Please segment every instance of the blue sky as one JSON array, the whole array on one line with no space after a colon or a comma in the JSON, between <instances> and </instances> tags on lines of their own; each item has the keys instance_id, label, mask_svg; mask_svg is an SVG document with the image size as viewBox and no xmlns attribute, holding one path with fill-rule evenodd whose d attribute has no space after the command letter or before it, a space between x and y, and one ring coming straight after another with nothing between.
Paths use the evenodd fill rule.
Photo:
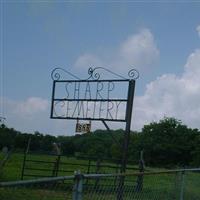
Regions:
<instances>
[{"instance_id":1,"label":"blue sky","mask_svg":"<svg viewBox=\"0 0 200 200\"><path fill-rule=\"evenodd\" d=\"M190 126L200 128L199 122L200 110L196 109L200 106L200 98L198 91L200 83L196 77L199 72L200 55L199 51L200 45L200 3L160 3L156 2L146 3L131 2L127 3L113 2L107 3L103 2L73 3L65 2L55 3L51 1L34 3L22 1L1 1L1 102L0 115L7 117L6 124L22 131L33 132L37 130L45 133L58 134L74 134L74 121L49 120L52 81L50 77L51 71L54 67L62 67L84 78L87 76L87 69L91 66L103 66L120 74L125 75L132 66L140 71L140 78L137 82L132 128L138 130L145 124L155 120L158 120L164 116L174 116ZM93 124L93 129L102 127L97 124ZM122 124L110 126L116 128L122 127Z\"/></svg>"}]
</instances>

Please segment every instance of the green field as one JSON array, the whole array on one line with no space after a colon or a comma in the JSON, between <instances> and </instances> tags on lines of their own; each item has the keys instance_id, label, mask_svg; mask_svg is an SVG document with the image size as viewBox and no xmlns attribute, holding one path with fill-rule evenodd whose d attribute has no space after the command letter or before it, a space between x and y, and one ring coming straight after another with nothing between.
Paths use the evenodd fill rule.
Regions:
<instances>
[{"instance_id":1,"label":"green field","mask_svg":"<svg viewBox=\"0 0 200 200\"><path fill-rule=\"evenodd\" d=\"M100 166L98 170L96 165L97 163L98 162L90 160L90 164L87 159L83 160L84 159L78 159L74 157L70 157L62 156L60 160L59 170L58 175L59 176L73 175L75 171L79 170L83 173L118 173L120 168L116 169L118 165L111 163L108 162L104 162L100 163ZM39 154L28 154L26 158L26 160L38 161L42 161L49 162L49 163L26 162L25 168L40 169L45 169L49 171L39 170L33 170L25 169L25 174L32 174L40 176L52 176L52 172L54 167L54 163L50 163L55 161L57 157L58 156ZM21 179L21 175L22 171L24 155L21 153L13 153L10 157L5 166L3 169L3 172L1 177L1 181L12 181ZM130 169L126 171L129 172L136 172L139 170L134 170ZM127 167L133 168L131 167L137 168L137 166L128 165ZM25 179L29 179L34 177L24 177ZM1 158L3 158L2 154L0 154Z\"/></svg>"},{"instance_id":2,"label":"green field","mask_svg":"<svg viewBox=\"0 0 200 200\"><path fill-rule=\"evenodd\" d=\"M24 155L21 153L13 153L7 162L2 172L1 181L12 181L21 179L21 176L23 164ZM31 162L26 162L26 166L27 168L31 168L40 169L40 168L50 170L46 172L45 171L41 171L25 170L26 173L33 174L41 175L41 177L44 176L51 176L52 174L51 168L53 171L53 164L51 163L41 163L43 164ZM32 160L44 161L49 162L54 162L56 158L56 156L47 155L43 155L39 154L40 155L30 154L32 155L27 155L27 159ZM61 161L63 162L74 163L74 164L78 163L83 164L87 164L88 161L82 160L78 160L74 158L72 158L62 157ZM71 175L74 173L64 173L60 172L58 175L60 176L65 175ZM74 166L69 166L71 171L76 170L78 169ZM85 172L86 168L84 168L84 169ZM3 157L1 154L1 158ZM82 168L79 170L83 169L83 166ZM28 178L29 177L25 178L28 179Z\"/></svg>"},{"instance_id":3,"label":"green field","mask_svg":"<svg viewBox=\"0 0 200 200\"><path fill-rule=\"evenodd\" d=\"M183 181L180 171L179 173L146 174L143 178L143 187L142 191L136 191L136 187L138 178L138 175L130 175L126 176L125 181L124 199L131 199L152 200L156 199L165 200L180 199L181 191L183 191L184 200L200 200L200 173L189 172L185 173ZM27 200L46 199L51 200L72 199L72 190L74 183L74 179L66 181L60 181L49 184L41 183L43 184L31 184L23 186L0 188L0 200ZM85 200L100 199L115 199L118 191L117 184L118 186L118 180L115 176L110 178L89 179L85 178L83 181L84 185L83 190L83 196ZM1 172L1 181L12 181L21 179L21 175L23 160L23 153L13 153ZM47 161L50 163L36 163L28 162L26 166L28 168L48 169L50 171L25 170L25 173L34 173L40 176L51 176L52 174L53 165L51 162L55 161L56 157L48 155L28 155L26 159L33 160ZM88 160L81 160L76 158L62 157L61 162L66 164L60 164L60 171L57 176L62 176L73 175L73 171L79 170L83 173L88 172ZM99 173L116 173L115 169L103 167L99 169ZM91 161L90 173L96 173L96 161ZM108 162L101 165L116 166ZM128 173L135 173L135 170L128 170ZM151 171L158 171L158 169L148 169ZM25 177L25 179L31 179L34 177ZM0 157L2 159L2 154Z\"/></svg>"}]
</instances>

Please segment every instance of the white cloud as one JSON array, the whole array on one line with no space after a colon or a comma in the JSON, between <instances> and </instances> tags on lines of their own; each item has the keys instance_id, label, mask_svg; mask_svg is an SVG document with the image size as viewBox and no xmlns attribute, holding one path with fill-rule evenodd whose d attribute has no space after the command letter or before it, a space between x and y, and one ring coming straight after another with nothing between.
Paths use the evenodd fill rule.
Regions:
<instances>
[{"instance_id":1,"label":"white cloud","mask_svg":"<svg viewBox=\"0 0 200 200\"><path fill-rule=\"evenodd\" d=\"M5 123L8 127L12 127L23 132L32 133L35 131L39 131L39 132L48 134L61 135L63 134L68 135L72 135L74 132L74 127L69 128L69 122L66 122L66 120L54 120L50 119L50 102L46 99L45 99L38 97L31 97L23 101L19 101L7 98L0 98L1 104L4 105L5 116L6 118Z\"/></svg>"},{"instance_id":2,"label":"white cloud","mask_svg":"<svg viewBox=\"0 0 200 200\"><path fill-rule=\"evenodd\" d=\"M137 130L142 128L144 125L153 121L157 121L166 116L176 117L176 118L181 120L188 125L195 128L200 128L199 120L200 116L200 53L200 49L197 49L189 55L185 65L183 73L179 76L172 74L165 74L159 77L155 80L146 85L146 89L143 95L135 97L133 111L133 117L132 128ZM106 61L107 65L113 67L111 68L119 71L122 66L124 71L128 69L123 68L133 66L141 71L141 69L147 69L153 63L157 61L159 57L159 51L157 47L152 33L147 29L143 29L138 33L131 36L121 44L110 61ZM86 56L88 65L94 65L103 63L106 67L105 60L106 59L100 58L95 55L90 54L90 56ZM200 36L200 25L196 28L198 33Z\"/></svg>"},{"instance_id":3,"label":"white cloud","mask_svg":"<svg viewBox=\"0 0 200 200\"><path fill-rule=\"evenodd\" d=\"M134 67L135 68L139 70L148 68L150 66L158 60L159 56L159 51L156 45L153 35L149 29L142 29L139 33L129 36L126 40L121 43L115 51L115 53L110 53L110 60L107 55L107 57L94 55L95 54L84 54L79 57L76 61L75 63L75 67L82 68L87 68L91 66L100 67L106 67L113 70L122 71L127 70Z\"/></svg>"},{"instance_id":4,"label":"white cloud","mask_svg":"<svg viewBox=\"0 0 200 200\"><path fill-rule=\"evenodd\" d=\"M135 97L133 111L133 117L132 128L136 130L141 129L145 123L147 124L153 121L157 121L166 116L171 116L181 120L186 124L194 128L200 128L199 120L200 116L200 67L200 49L196 49L193 53L190 54L184 67L184 71L180 77L174 74L167 74L157 77L157 79L147 84L144 95ZM49 133L56 133L63 134L63 130L69 130L66 124L66 121L54 120L49 120L49 102L44 99L36 97L31 97L22 102L19 102L7 100L9 111L11 117L12 123L16 127L22 127L26 131L28 126L34 130L49 130ZM100 123L91 125L94 128L105 128ZM111 125L111 128L122 128L122 124L117 124ZM26 123L23 122L25 116L26 118ZM70 124L70 128L72 131L72 127Z\"/></svg>"},{"instance_id":5,"label":"white cloud","mask_svg":"<svg viewBox=\"0 0 200 200\"><path fill-rule=\"evenodd\" d=\"M198 25L196 29L198 33L199 37L200 37L200 25Z\"/></svg>"},{"instance_id":6,"label":"white cloud","mask_svg":"<svg viewBox=\"0 0 200 200\"><path fill-rule=\"evenodd\" d=\"M120 48L120 53L119 53L123 63L127 65L134 66L136 66L136 68L147 67L153 63L158 59L159 55L159 50L158 50L154 40L154 38L151 32L147 29L144 29L137 34L131 36L124 42L122 44Z\"/></svg>"},{"instance_id":7,"label":"white cloud","mask_svg":"<svg viewBox=\"0 0 200 200\"><path fill-rule=\"evenodd\" d=\"M86 69L93 66L102 66L103 64L101 60L96 56L91 54L84 54L80 56L76 61L74 65L76 66L74 67L81 68L85 68L83 69L87 68Z\"/></svg>"},{"instance_id":8,"label":"white cloud","mask_svg":"<svg viewBox=\"0 0 200 200\"><path fill-rule=\"evenodd\" d=\"M37 97L31 97L26 100L21 102L17 102L16 105L15 109L14 111L20 115L34 115L35 113L42 112L46 110L47 110L48 106L48 104L49 104L47 100Z\"/></svg>"},{"instance_id":9,"label":"white cloud","mask_svg":"<svg viewBox=\"0 0 200 200\"><path fill-rule=\"evenodd\" d=\"M146 85L146 89L143 95L135 97L133 111L132 129L137 130L142 128L144 124L147 124L153 121L157 121L166 116L171 116L181 120L186 124L194 128L200 128L200 122L199 124L200 114L200 53L200 49L197 49L189 55L184 67L184 71L180 77L174 74L165 74L159 77L155 80ZM38 130L45 133L64 134L72 134L74 133L72 125L69 125L67 120L49 120L50 104L46 99L44 99L37 97L31 97L24 101L14 101L8 99L4 100L6 115L9 123L17 129L31 132L31 130ZM109 126L112 128L123 128L121 123ZM104 128L100 123L92 125L93 129L98 128Z\"/></svg>"},{"instance_id":10,"label":"white cloud","mask_svg":"<svg viewBox=\"0 0 200 200\"><path fill-rule=\"evenodd\" d=\"M189 55L184 68L184 72L179 76L172 74L164 74L146 85L146 89L143 95L135 97L133 111L133 117L132 128L137 130L142 128L144 124L159 120L165 116L171 116L181 120L188 125L195 128L200 128L199 118L200 120L200 49L197 49ZM112 66L112 69L120 71L121 70L128 71L124 68L133 66L140 70L145 68L146 69L159 58L159 51L157 47L152 33L147 29L143 29L138 33L131 36L121 43L115 53L110 60L105 59L92 54L83 54L76 60L75 67L80 68L94 66ZM50 110L50 103L48 100L37 97L31 97L23 101L16 101L8 99L4 99L5 112L8 123L15 127L17 129L32 132L32 130L38 130L45 133L62 134L73 134L72 125L68 126L68 121L64 120L49 120ZM100 123L91 125L94 128L105 128ZM111 128L122 128L122 124L118 123L113 127L111 124ZM200 25L196 28L200 36Z\"/></svg>"},{"instance_id":11,"label":"white cloud","mask_svg":"<svg viewBox=\"0 0 200 200\"><path fill-rule=\"evenodd\" d=\"M200 116L200 78L200 49L196 49L188 58L185 66L185 70L180 77L173 74L166 74L159 77L154 81L146 85L146 90L143 96L136 97L134 107L134 122L134 128L138 129L142 128L144 124L156 120L156 121L160 119L165 116L172 116L178 118L191 127L200 128L199 120Z\"/></svg>"}]
</instances>

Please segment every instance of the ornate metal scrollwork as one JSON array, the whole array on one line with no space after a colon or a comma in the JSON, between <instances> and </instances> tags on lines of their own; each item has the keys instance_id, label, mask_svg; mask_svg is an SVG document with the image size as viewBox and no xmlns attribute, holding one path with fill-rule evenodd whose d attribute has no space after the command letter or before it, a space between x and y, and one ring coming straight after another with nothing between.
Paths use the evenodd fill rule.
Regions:
<instances>
[{"instance_id":1,"label":"ornate metal scrollwork","mask_svg":"<svg viewBox=\"0 0 200 200\"><path fill-rule=\"evenodd\" d=\"M113 75L118 78L122 79L123 80L129 80L123 76L120 75L106 68L100 67L92 68L91 66L88 70L88 73L89 77L85 80L91 80L89 79L98 80L101 78L101 74L97 71L100 70L102 70L107 72ZM62 68L56 68L52 70L51 76L52 80L56 80L56 81L61 79L61 75L60 71L65 73L69 75L75 79L78 80L80 80L80 78L71 73L66 70ZM131 69L128 73L128 77L131 79L135 80L139 78L139 72L135 69Z\"/></svg>"},{"instance_id":2,"label":"ornate metal scrollwork","mask_svg":"<svg viewBox=\"0 0 200 200\"><path fill-rule=\"evenodd\" d=\"M125 77L118 74L108 69L102 67L98 67L94 68L90 67L88 70L88 74L89 74L88 80L90 79L99 80L101 76L99 72L96 71L101 69L107 72L108 72L113 75L121 79L125 79L126 81L127 77L126 79ZM132 69L128 72L128 76L132 79L137 80L135 79L139 78L139 72L137 70L133 69Z\"/></svg>"},{"instance_id":3,"label":"ornate metal scrollwork","mask_svg":"<svg viewBox=\"0 0 200 200\"><path fill-rule=\"evenodd\" d=\"M51 75L52 80L60 80L61 77L61 73L60 75L59 70L65 73L78 80L80 80L80 78L79 78L66 70L62 68L56 68L52 70Z\"/></svg>"},{"instance_id":4,"label":"ornate metal scrollwork","mask_svg":"<svg viewBox=\"0 0 200 200\"><path fill-rule=\"evenodd\" d=\"M88 76L89 74L88 80L92 78L92 79L97 80L99 80L100 76L100 74L94 71L98 70L96 69L98 68L94 68L90 67L88 70Z\"/></svg>"},{"instance_id":5,"label":"ornate metal scrollwork","mask_svg":"<svg viewBox=\"0 0 200 200\"><path fill-rule=\"evenodd\" d=\"M128 75L130 78L135 80L139 78L139 72L135 69L131 69L128 73Z\"/></svg>"}]
</instances>

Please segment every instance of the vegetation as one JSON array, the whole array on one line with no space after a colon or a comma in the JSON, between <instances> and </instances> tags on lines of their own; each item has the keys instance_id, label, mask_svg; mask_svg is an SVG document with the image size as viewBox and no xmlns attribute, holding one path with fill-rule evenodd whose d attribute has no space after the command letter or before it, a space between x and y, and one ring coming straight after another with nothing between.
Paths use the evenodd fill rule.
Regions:
<instances>
[{"instance_id":1,"label":"vegetation","mask_svg":"<svg viewBox=\"0 0 200 200\"><path fill-rule=\"evenodd\" d=\"M31 136L30 150L38 153L52 151L54 142L60 144L63 154L68 156L61 157L61 162L74 163L71 165L60 165L61 172L59 172L58 176L67 175L72 175L71 172L64 172L64 170L75 170L80 169L84 174L88 170L87 165L89 161L76 159L75 156L89 156L101 158L106 157L117 159L121 159L121 150L117 143L123 144L123 130L118 130L112 131L112 135L118 142L114 142L110 134L106 131L100 130L90 133L72 136L58 136L46 135L36 132L34 134L22 133L11 128L1 125L0 128L0 148L7 146L9 150L13 149L16 153L12 153L11 157L6 164L0 177L0 181L20 180L23 160L23 152ZM131 132L129 143L129 148L128 155L129 159L138 162L141 149L144 151L144 158L146 165L157 167L190 167L199 167L200 161L200 134L199 130L189 128L176 119L172 118L165 118L158 122L153 122L148 125L144 126L141 132ZM173 173L168 174L146 175L145 174L142 193L135 192L134 187L137 182L137 176L128 177L131 184L131 195L127 199L155 199L174 199L179 198L181 190L181 178ZM17 200L20 199L64 199L71 199L72 192L73 180L69 180L68 189L65 182L64 189L58 185L62 182L55 184L47 184L29 185L21 187L0 187L0 199L4 200L9 199ZM199 199L199 173L186 172L185 176L184 197L187 199ZM50 161L44 166L40 164L38 168L53 169L54 165L50 162L55 160L56 156L50 156L39 154L30 154L28 159L35 160L41 160ZM91 199L91 194L98 199L102 194L102 198L109 199L116 199L116 193L97 193L96 190L84 189L84 199ZM38 175L51 175L52 172L37 171ZM95 166L90 170L95 172L95 167L96 162L90 161ZM31 168L35 167L33 163L26 165ZM4 156L4 151L0 155L0 161ZM102 182L109 183L108 179ZM79 163L80 166L73 165Z\"/></svg>"},{"instance_id":2,"label":"vegetation","mask_svg":"<svg viewBox=\"0 0 200 200\"><path fill-rule=\"evenodd\" d=\"M140 151L144 150L144 159L146 165L157 167L173 167L177 166L184 167L182 166L189 167L189 166L196 167L200 165L200 131L197 129L192 129L183 124L178 120L174 118L164 118L158 122L154 122L144 126L141 132L131 132L129 143L129 151L128 159L136 162L137 163L139 159ZM62 153L68 156L81 156L104 157L116 159L121 159L121 150L118 144L114 142L109 132L104 130L97 130L91 133L72 136L59 136L45 135L36 131L34 134L22 133L11 128L6 127L5 125L0 125L0 146L1 150L5 146L11 149L23 151L29 138L31 137L31 141L30 150L33 151L49 152L53 150L52 143L56 142L61 145ZM119 143L123 144L123 130L119 129L119 130L112 131L112 135Z\"/></svg>"},{"instance_id":3,"label":"vegetation","mask_svg":"<svg viewBox=\"0 0 200 200\"><path fill-rule=\"evenodd\" d=\"M59 169L56 176L69 176L73 175L75 171L80 170L83 174L91 173L89 174L100 173L115 173L119 172L119 165L110 162L106 162L105 160L100 163L99 168L97 165L98 162L94 160L89 160L72 157L61 156L60 158ZM53 174L55 163L57 156L41 154L27 154L27 160L25 164L24 174L27 174L23 178L24 180L29 179L33 179L38 178L55 176ZM13 181L21 179L22 171L23 164L24 154L20 153L12 153L12 154L2 171L0 178L0 182L3 181ZM131 173L138 172L138 166L128 165L127 173ZM28 174L31 176L26 176ZM149 168L146 169L149 170Z\"/></svg>"},{"instance_id":4,"label":"vegetation","mask_svg":"<svg viewBox=\"0 0 200 200\"><path fill-rule=\"evenodd\" d=\"M181 190L182 184L181 173L171 172L173 173L164 173L150 174L144 175L143 189L139 192L134 189L136 185L138 176L129 174L126 178L125 187L125 199L145 199L153 199L180 199ZM75 182L73 178L66 181L61 181L49 183L43 183L20 185L11 187L0 187L0 200L14 200L25 199L33 200L40 199L56 200L67 199L72 199L73 186ZM84 183L83 192L84 199L94 199L116 199L117 189L117 183L115 178L107 178L103 178L93 179L84 179ZM199 188L200 173L186 172L184 175L184 198L190 200L199 199L200 195ZM23 157L23 153L13 153L9 161L4 169L4 174L3 181L19 180L20 179ZM32 159L40 160L44 160L52 161L54 156L38 155L33 155ZM87 162L83 160L77 160L73 158L67 158L65 157L63 161L70 161L74 163L81 163L86 164ZM72 175L72 173L61 173L60 176L65 175ZM72 168L77 169L78 166L71 166ZM52 168L52 166L48 164L47 168ZM81 172L85 171L81 168ZM98 182L98 187L95 186ZM41 173L44 175L45 171ZM115 187L112 186L116 183ZM89 187L87 189L87 183ZM40 165L39 167L44 167Z\"/></svg>"}]
</instances>

